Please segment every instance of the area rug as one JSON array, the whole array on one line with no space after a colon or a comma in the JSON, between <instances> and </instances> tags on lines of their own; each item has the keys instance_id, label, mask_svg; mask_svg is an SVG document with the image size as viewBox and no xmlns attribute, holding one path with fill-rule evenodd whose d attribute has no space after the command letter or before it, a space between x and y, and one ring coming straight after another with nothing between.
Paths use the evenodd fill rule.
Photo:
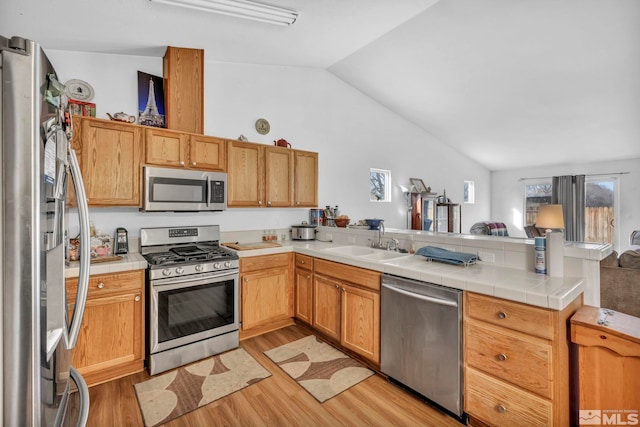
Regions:
<instances>
[{"instance_id":1,"label":"area rug","mask_svg":"<svg viewBox=\"0 0 640 427\"><path fill-rule=\"evenodd\" d=\"M208 358L196 363L188 365L134 385L136 393L146 427L150 427L165 423L200 407L248 386L272 375L243 349L238 349Z\"/></svg>"},{"instance_id":2,"label":"area rug","mask_svg":"<svg viewBox=\"0 0 640 427\"><path fill-rule=\"evenodd\" d=\"M374 374L374 372L348 356L312 335L265 352L269 358L321 403L337 395Z\"/></svg>"}]
</instances>

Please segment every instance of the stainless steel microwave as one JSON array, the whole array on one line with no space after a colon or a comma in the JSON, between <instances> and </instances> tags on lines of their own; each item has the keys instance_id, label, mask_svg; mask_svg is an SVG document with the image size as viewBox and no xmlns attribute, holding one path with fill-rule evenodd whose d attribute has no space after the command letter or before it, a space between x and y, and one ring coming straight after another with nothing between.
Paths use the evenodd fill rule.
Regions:
<instances>
[{"instance_id":1,"label":"stainless steel microwave","mask_svg":"<svg viewBox=\"0 0 640 427\"><path fill-rule=\"evenodd\" d=\"M193 170L164 168L158 167L144 167L144 184L143 193L144 199L141 211L181 211L185 212L206 211L221 211L226 209L227 183L227 174L223 172L213 172Z\"/></svg>"}]
</instances>

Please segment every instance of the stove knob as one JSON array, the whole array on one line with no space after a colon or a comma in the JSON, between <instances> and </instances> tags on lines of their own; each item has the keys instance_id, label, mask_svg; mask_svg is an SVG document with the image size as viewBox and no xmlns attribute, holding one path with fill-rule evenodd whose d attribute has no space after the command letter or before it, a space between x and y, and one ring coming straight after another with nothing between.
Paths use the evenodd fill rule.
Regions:
<instances>
[{"instance_id":1,"label":"stove knob","mask_svg":"<svg viewBox=\"0 0 640 427\"><path fill-rule=\"evenodd\" d=\"M170 269L166 268L162 271L162 273L164 276L168 276L172 274L171 273Z\"/></svg>"},{"instance_id":2,"label":"stove knob","mask_svg":"<svg viewBox=\"0 0 640 427\"><path fill-rule=\"evenodd\" d=\"M182 267L178 267L177 269L176 267L176 273L178 274L182 274L184 273L184 269Z\"/></svg>"},{"instance_id":3,"label":"stove knob","mask_svg":"<svg viewBox=\"0 0 640 427\"><path fill-rule=\"evenodd\" d=\"M226 268L230 268L231 266L231 262L227 261L224 263L224 267Z\"/></svg>"},{"instance_id":4,"label":"stove knob","mask_svg":"<svg viewBox=\"0 0 640 427\"><path fill-rule=\"evenodd\" d=\"M219 263L214 263L213 267L216 269L220 269L221 268L221 264Z\"/></svg>"},{"instance_id":5,"label":"stove knob","mask_svg":"<svg viewBox=\"0 0 640 427\"><path fill-rule=\"evenodd\" d=\"M204 269L203 265L196 265L195 268L195 270L199 272L203 271L203 267Z\"/></svg>"}]
</instances>

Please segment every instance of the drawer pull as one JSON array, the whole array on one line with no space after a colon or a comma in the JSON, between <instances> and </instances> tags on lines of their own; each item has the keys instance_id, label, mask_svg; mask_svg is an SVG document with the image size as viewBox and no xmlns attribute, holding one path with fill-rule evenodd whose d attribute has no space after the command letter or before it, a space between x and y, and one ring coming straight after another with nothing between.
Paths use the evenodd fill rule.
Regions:
<instances>
[{"instance_id":1,"label":"drawer pull","mask_svg":"<svg viewBox=\"0 0 640 427\"><path fill-rule=\"evenodd\" d=\"M306 279L310 279L311 277L312 276L308 275L307 274Z\"/></svg>"},{"instance_id":2,"label":"drawer pull","mask_svg":"<svg viewBox=\"0 0 640 427\"><path fill-rule=\"evenodd\" d=\"M503 319L507 318L507 314L505 312L501 311L499 312L498 313L498 317L499 319Z\"/></svg>"},{"instance_id":3,"label":"drawer pull","mask_svg":"<svg viewBox=\"0 0 640 427\"><path fill-rule=\"evenodd\" d=\"M102 282L99 282L97 286L98 289L103 289L105 286L106 285Z\"/></svg>"},{"instance_id":4,"label":"drawer pull","mask_svg":"<svg viewBox=\"0 0 640 427\"><path fill-rule=\"evenodd\" d=\"M507 356L505 354L501 353L499 354L498 354L497 358L501 361L505 361L507 360Z\"/></svg>"},{"instance_id":5,"label":"drawer pull","mask_svg":"<svg viewBox=\"0 0 640 427\"><path fill-rule=\"evenodd\" d=\"M303 260L300 261L301 264L305 264L305 261Z\"/></svg>"},{"instance_id":6,"label":"drawer pull","mask_svg":"<svg viewBox=\"0 0 640 427\"><path fill-rule=\"evenodd\" d=\"M140 295L136 295L134 298L135 301L137 302L141 300L141 299Z\"/></svg>"},{"instance_id":7,"label":"drawer pull","mask_svg":"<svg viewBox=\"0 0 640 427\"><path fill-rule=\"evenodd\" d=\"M503 414L507 412L507 410L505 406L503 405L498 405L497 407L497 411Z\"/></svg>"}]
</instances>

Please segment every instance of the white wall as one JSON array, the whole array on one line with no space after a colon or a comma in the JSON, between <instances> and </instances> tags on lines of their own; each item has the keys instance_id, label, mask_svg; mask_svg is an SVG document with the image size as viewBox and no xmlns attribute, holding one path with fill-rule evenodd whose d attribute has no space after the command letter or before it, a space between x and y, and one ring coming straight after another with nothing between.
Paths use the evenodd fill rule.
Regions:
<instances>
[{"instance_id":1,"label":"white wall","mask_svg":"<svg viewBox=\"0 0 640 427\"><path fill-rule=\"evenodd\" d=\"M410 177L419 177L436 192L441 193L445 188L452 201L462 202L463 180L475 180L476 204L462 206L463 231L467 231L474 222L490 219L490 173L486 169L445 145L429 134L380 105L326 71L317 69L221 63L205 60L205 134L236 139L241 133L254 142L271 144L274 139L285 138L297 149L319 152L319 205L339 205L341 212L354 220L374 217L383 218L388 228L404 228L406 223L404 198L396 184L408 183ZM137 105L137 71L162 76L162 59L123 55L91 54L62 51L46 51L62 81L74 78L86 80L94 87L97 117L106 118L106 114L121 111L136 115ZM140 227L204 223L221 225L223 231L288 227L308 219L308 209L231 209L225 212L204 214L141 213L133 209L91 209L91 217L97 228L109 234L119 225L127 227L131 236L137 236ZM368 201L369 171L371 167L391 170L393 192L391 203L373 203ZM264 136L257 134L253 125L258 117L267 118L271 124L271 132Z\"/></svg>"},{"instance_id":2,"label":"white wall","mask_svg":"<svg viewBox=\"0 0 640 427\"><path fill-rule=\"evenodd\" d=\"M630 235L633 230L640 229L640 159L624 160L592 163L559 165L540 168L532 168L495 172L491 173L491 209L492 217L506 223L512 236L525 236L523 229L524 189L524 183L520 178L542 178L560 175L571 175L582 174L589 175L628 172L628 174L612 175L618 179L619 202L618 209L618 221L616 225L617 243L613 248L620 253L628 248Z\"/></svg>"}]
</instances>

